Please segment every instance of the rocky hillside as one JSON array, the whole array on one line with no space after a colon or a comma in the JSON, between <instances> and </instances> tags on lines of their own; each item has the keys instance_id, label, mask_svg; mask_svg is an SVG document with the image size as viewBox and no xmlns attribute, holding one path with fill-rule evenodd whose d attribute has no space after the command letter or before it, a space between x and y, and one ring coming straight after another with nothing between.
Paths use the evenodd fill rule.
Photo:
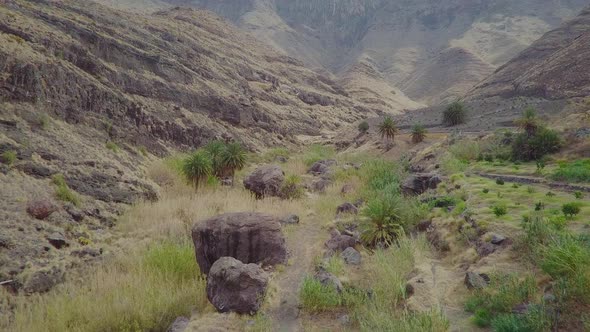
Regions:
<instances>
[{"instance_id":1,"label":"rocky hillside","mask_svg":"<svg viewBox=\"0 0 590 332\"><path fill-rule=\"evenodd\" d=\"M320 66L338 74L349 73L349 68L368 59L374 64L386 82L401 89L408 97L422 103L435 104L441 101L451 100L463 94L497 68L524 49L546 32L577 14L588 2L583 0L554 1L546 0L505 1L474 1L456 0L434 1L376 0L366 1L354 0L340 1L282 0L237 0L221 1L199 0L165 0L157 2L178 5L188 5L209 9L229 19L244 29L250 31L260 39L313 66ZM137 1L126 0L118 5L137 9ZM443 65L450 60L454 62L448 68Z\"/></svg>"},{"instance_id":2,"label":"rocky hillside","mask_svg":"<svg viewBox=\"0 0 590 332\"><path fill-rule=\"evenodd\" d=\"M590 8L588 8L575 18L565 23L558 28L547 33L517 56L501 67L492 75L472 90L468 95L468 99L475 100L495 96L500 96L506 98L517 96L529 96L550 99L559 99L577 97L584 97L590 95Z\"/></svg>"},{"instance_id":3,"label":"rocky hillside","mask_svg":"<svg viewBox=\"0 0 590 332\"><path fill-rule=\"evenodd\" d=\"M357 107L340 86L329 78L307 69L298 61L274 51L210 13L191 9L173 9L146 15L124 13L90 1L32 1L10 0L0 3L0 211L0 282L10 280L8 287L34 292L46 290L61 280L67 268L101 255L100 244L111 236L105 230L112 226L127 205L141 198L155 199L158 195L157 186L146 179L144 166L155 156L163 156L174 150L191 150L214 138L236 139L253 151L265 146L297 144L299 135L317 135L374 113L361 106Z\"/></svg>"}]
</instances>

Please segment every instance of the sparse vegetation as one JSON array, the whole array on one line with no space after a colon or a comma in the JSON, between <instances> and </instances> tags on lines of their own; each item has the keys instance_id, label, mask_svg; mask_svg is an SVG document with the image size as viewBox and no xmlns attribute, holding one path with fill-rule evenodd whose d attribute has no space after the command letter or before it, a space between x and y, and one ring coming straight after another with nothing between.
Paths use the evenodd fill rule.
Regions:
<instances>
[{"instance_id":1,"label":"sparse vegetation","mask_svg":"<svg viewBox=\"0 0 590 332\"><path fill-rule=\"evenodd\" d=\"M590 159L582 159L571 162L563 162L559 163L559 168L553 173L552 178L557 181L580 182L590 182Z\"/></svg>"},{"instance_id":2,"label":"sparse vegetation","mask_svg":"<svg viewBox=\"0 0 590 332\"><path fill-rule=\"evenodd\" d=\"M57 174L52 177L53 184L56 185L56 197L60 200L66 202L70 202L76 206L80 206L81 202L79 196L75 192L70 189L65 180L63 174Z\"/></svg>"},{"instance_id":3,"label":"sparse vegetation","mask_svg":"<svg viewBox=\"0 0 590 332\"><path fill-rule=\"evenodd\" d=\"M507 214L507 207L503 204L497 204L491 207L494 214L495 215L498 217L499 217L503 216Z\"/></svg>"},{"instance_id":4,"label":"sparse vegetation","mask_svg":"<svg viewBox=\"0 0 590 332\"><path fill-rule=\"evenodd\" d=\"M443 125L450 127L459 125L465 123L467 115L467 112L465 107L462 103L457 101L451 104L447 107L443 113Z\"/></svg>"},{"instance_id":5,"label":"sparse vegetation","mask_svg":"<svg viewBox=\"0 0 590 332\"><path fill-rule=\"evenodd\" d=\"M338 292L334 287L322 285L321 282L311 277L306 277L303 281L300 292L300 297L303 308L312 313L328 310L340 306L342 302L342 298Z\"/></svg>"},{"instance_id":6,"label":"sparse vegetation","mask_svg":"<svg viewBox=\"0 0 590 332\"><path fill-rule=\"evenodd\" d=\"M17 154L15 151L9 150L4 152L0 155L2 162L3 163L9 167L13 165L17 159Z\"/></svg>"},{"instance_id":7,"label":"sparse vegetation","mask_svg":"<svg viewBox=\"0 0 590 332\"><path fill-rule=\"evenodd\" d=\"M105 147L115 153L118 153L120 150L119 146L114 142L110 141L108 141L105 145Z\"/></svg>"},{"instance_id":8,"label":"sparse vegetation","mask_svg":"<svg viewBox=\"0 0 590 332\"><path fill-rule=\"evenodd\" d=\"M310 146L308 150L304 153L303 158L305 165L309 167L315 163L315 162L323 160L332 158L336 152L332 147L318 144L313 144L315 145Z\"/></svg>"},{"instance_id":9,"label":"sparse vegetation","mask_svg":"<svg viewBox=\"0 0 590 332\"><path fill-rule=\"evenodd\" d=\"M286 178L281 188L281 197L288 199L299 199L303 197L305 193L303 188L301 185L301 178L297 175L290 175L286 177Z\"/></svg>"},{"instance_id":10,"label":"sparse vegetation","mask_svg":"<svg viewBox=\"0 0 590 332\"><path fill-rule=\"evenodd\" d=\"M411 134L411 138L413 143L419 143L423 141L425 139L427 132L426 128L422 125L420 124L416 124L412 127Z\"/></svg>"}]
</instances>

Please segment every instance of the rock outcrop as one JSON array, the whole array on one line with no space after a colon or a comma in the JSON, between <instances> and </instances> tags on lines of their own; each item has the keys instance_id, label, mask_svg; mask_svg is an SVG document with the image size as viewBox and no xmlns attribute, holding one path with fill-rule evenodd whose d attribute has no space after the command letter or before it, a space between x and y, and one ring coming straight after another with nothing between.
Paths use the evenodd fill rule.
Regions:
<instances>
[{"instance_id":1,"label":"rock outcrop","mask_svg":"<svg viewBox=\"0 0 590 332\"><path fill-rule=\"evenodd\" d=\"M245 212L241 213L230 213L221 215L196 223L192 230L192 238L194 243L197 262L202 273L207 274L215 261L222 257L233 257L246 264L251 263L266 265L273 265L285 263L287 259L287 251L284 237L281 230L281 226L278 219L272 216L259 213Z\"/></svg>"},{"instance_id":2,"label":"rock outcrop","mask_svg":"<svg viewBox=\"0 0 590 332\"><path fill-rule=\"evenodd\" d=\"M439 183L443 182L442 181L439 175L435 174L427 173L413 173L401 186L402 190L404 194L409 195L419 195L425 192L430 189L436 189Z\"/></svg>"},{"instance_id":3,"label":"rock outcrop","mask_svg":"<svg viewBox=\"0 0 590 332\"><path fill-rule=\"evenodd\" d=\"M279 166L273 165L264 165L259 167L245 178L243 182L245 187L253 193L257 198L261 198L271 196L279 197L281 194L281 188L285 179L285 175Z\"/></svg>"},{"instance_id":4,"label":"rock outcrop","mask_svg":"<svg viewBox=\"0 0 590 332\"><path fill-rule=\"evenodd\" d=\"M255 264L245 264L234 258L230 257L222 257L213 264L207 278L207 284L206 289L208 299L219 312L235 312L241 314L253 314L257 312L264 300L269 277L267 273L259 266Z\"/></svg>"}]
</instances>

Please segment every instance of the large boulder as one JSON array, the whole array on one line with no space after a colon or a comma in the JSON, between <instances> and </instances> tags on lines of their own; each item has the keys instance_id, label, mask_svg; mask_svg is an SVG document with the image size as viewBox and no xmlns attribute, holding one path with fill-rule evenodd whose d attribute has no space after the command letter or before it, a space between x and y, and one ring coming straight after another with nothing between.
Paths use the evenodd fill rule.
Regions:
<instances>
[{"instance_id":1,"label":"large boulder","mask_svg":"<svg viewBox=\"0 0 590 332\"><path fill-rule=\"evenodd\" d=\"M28 214L37 219L42 220L47 218L53 213L58 210L58 207L52 202L48 199L38 199L27 202L26 210Z\"/></svg>"},{"instance_id":2,"label":"large boulder","mask_svg":"<svg viewBox=\"0 0 590 332\"><path fill-rule=\"evenodd\" d=\"M340 252L345 250L346 248L355 246L357 242L357 239L351 236L339 234L335 234L325 243L325 247L329 250L335 252Z\"/></svg>"},{"instance_id":3,"label":"large boulder","mask_svg":"<svg viewBox=\"0 0 590 332\"><path fill-rule=\"evenodd\" d=\"M268 274L259 266L255 264L245 264L234 258L230 257L222 257L214 263L207 277L207 296L209 300L219 312L234 312L242 314L253 314L257 312L263 302L268 282Z\"/></svg>"},{"instance_id":4,"label":"large boulder","mask_svg":"<svg viewBox=\"0 0 590 332\"><path fill-rule=\"evenodd\" d=\"M266 265L272 265L285 263L287 259L287 251L284 237L281 231L281 226L277 218L259 213L242 212L244 213L230 213L217 216L201 222L196 223L192 230L192 236L195 248L197 262L202 273L207 274L215 261L222 257L233 257L245 263L260 263Z\"/></svg>"},{"instance_id":5,"label":"large boulder","mask_svg":"<svg viewBox=\"0 0 590 332\"><path fill-rule=\"evenodd\" d=\"M269 196L280 196L280 193L285 177L284 173L279 166L273 165L264 165L259 167L252 173L245 178L243 182L245 187L256 195L257 198L261 198Z\"/></svg>"},{"instance_id":6,"label":"large boulder","mask_svg":"<svg viewBox=\"0 0 590 332\"><path fill-rule=\"evenodd\" d=\"M331 160L322 160L315 163L309 168L308 173L315 175L322 175L330 173L331 169L330 168L338 163L334 160L330 159Z\"/></svg>"},{"instance_id":7,"label":"large boulder","mask_svg":"<svg viewBox=\"0 0 590 332\"><path fill-rule=\"evenodd\" d=\"M436 189L437 187L442 181L439 175L434 173L417 173L411 175L401 186L403 193L407 195L419 195L425 192L430 189Z\"/></svg>"}]
</instances>

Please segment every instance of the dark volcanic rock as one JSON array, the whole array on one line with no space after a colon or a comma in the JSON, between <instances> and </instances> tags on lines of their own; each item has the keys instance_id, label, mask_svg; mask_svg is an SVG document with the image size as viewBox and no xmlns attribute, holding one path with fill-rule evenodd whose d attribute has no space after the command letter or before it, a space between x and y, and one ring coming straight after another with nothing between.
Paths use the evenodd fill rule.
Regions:
<instances>
[{"instance_id":1,"label":"dark volcanic rock","mask_svg":"<svg viewBox=\"0 0 590 332\"><path fill-rule=\"evenodd\" d=\"M465 278L464 282L468 289L479 289L487 287L489 280L489 279L486 275L473 272L467 272L465 276Z\"/></svg>"},{"instance_id":2,"label":"dark volcanic rock","mask_svg":"<svg viewBox=\"0 0 590 332\"><path fill-rule=\"evenodd\" d=\"M65 246L69 245L65 237L60 233L55 232L55 233L50 234L47 238L47 239L51 245L58 249L60 249Z\"/></svg>"},{"instance_id":3,"label":"dark volcanic rock","mask_svg":"<svg viewBox=\"0 0 590 332\"><path fill-rule=\"evenodd\" d=\"M327 160L322 160L315 163L309 168L308 173L315 175L321 175L328 174L331 170L331 166L333 166L337 164L336 160L332 160L331 159Z\"/></svg>"},{"instance_id":4,"label":"dark volcanic rock","mask_svg":"<svg viewBox=\"0 0 590 332\"><path fill-rule=\"evenodd\" d=\"M343 286L340 280L335 276L324 269L320 268L316 273L314 276L315 279L319 281L324 286L329 287L333 287L336 291L340 292L343 290Z\"/></svg>"},{"instance_id":5,"label":"dark volcanic rock","mask_svg":"<svg viewBox=\"0 0 590 332\"><path fill-rule=\"evenodd\" d=\"M347 247L341 254L341 256L346 264L355 265L360 265L361 263L361 255L358 251L351 247Z\"/></svg>"},{"instance_id":6,"label":"dark volcanic rock","mask_svg":"<svg viewBox=\"0 0 590 332\"><path fill-rule=\"evenodd\" d=\"M42 220L47 218L53 213L58 210L58 207L52 202L48 199L36 199L38 200L29 201L26 209L28 214L37 219Z\"/></svg>"},{"instance_id":7,"label":"dark volcanic rock","mask_svg":"<svg viewBox=\"0 0 590 332\"><path fill-rule=\"evenodd\" d=\"M411 175L401 186L403 193L407 195L419 195L425 192L430 189L436 189L439 183L443 182L442 181L439 175L435 174L427 173L417 173Z\"/></svg>"},{"instance_id":8,"label":"dark volcanic rock","mask_svg":"<svg viewBox=\"0 0 590 332\"><path fill-rule=\"evenodd\" d=\"M262 198L268 196L280 196L280 191L285 178L284 173L279 166L273 165L265 165L259 167L244 179L244 186L249 190L255 194L257 198Z\"/></svg>"},{"instance_id":9,"label":"dark volcanic rock","mask_svg":"<svg viewBox=\"0 0 590 332\"><path fill-rule=\"evenodd\" d=\"M245 213L230 213L217 216L201 222L196 223L192 230L192 236L195 248L197 262L202 273L207 274L213 263L221 257L233 257L245 263L260 263L264 265L272 265L286 263L287 253L284 236L281 231L281 225L275 217L259 213L243 212Z\"/></svg>"},{"instance_id":10,"label":"dark volcanic rock","mask_svg":"<svg viewBox=\"0 0 590 332\"><path fill-rule=\"evenodd\" d=\"M357 241L354 237L346 235L335 235L325 243L326 248L333 251L343 251L347 248L349 247L353 247L356 245Z\"/></svg>"},{"instance_id":11,"label":"dark volcanic rock","mask_svg":"<svg viewBox=\"0 0 590 332\"><path fill-rule=\"evenodd\" d=\"M298 224L300 220L298 216L294 214L291 214L280 219L279 222L284 225Z\"/></svg>"},{"instance_id":12,"label":"dark volcanic rock","mask_svg":"<svg viewBox=\"0 0 590 332\"><path fill-rule=\"evenodd\" d=\"M207 277L207 296L209 300L219 312L234 312L242 314L252 314L257 312L264 300L264 297L268 283L268 275L262 268L255 264L245 264L231 257L222 257L215 262L212 266Z\"/></svg>"},{"instance_id":13,"label":"dark volcanic rock","mask_svg":"<svg viewBox=\"0 0 590 332\"><path fill-rule=\"evenodd\" d=\"M25 292L30 293L40 293L48 291L56 285L64 281L64 273L59 267L53 267L48 269L39 270L31 274L24 284L24 288Z\"/></svg>"},{"instance_id":14,"label":"dark volcanic rock","mask_svg":"<svg viewBox=\"0 0 590 332\"><path fill-rule=\"evenodd\" d=\"M348 203L344 203L337 207L337 211L336 212L337 215L342 214L357 214L358 212L358 208L354 205L352 203L346 202Z\"/></svg>"}]
</instances>

